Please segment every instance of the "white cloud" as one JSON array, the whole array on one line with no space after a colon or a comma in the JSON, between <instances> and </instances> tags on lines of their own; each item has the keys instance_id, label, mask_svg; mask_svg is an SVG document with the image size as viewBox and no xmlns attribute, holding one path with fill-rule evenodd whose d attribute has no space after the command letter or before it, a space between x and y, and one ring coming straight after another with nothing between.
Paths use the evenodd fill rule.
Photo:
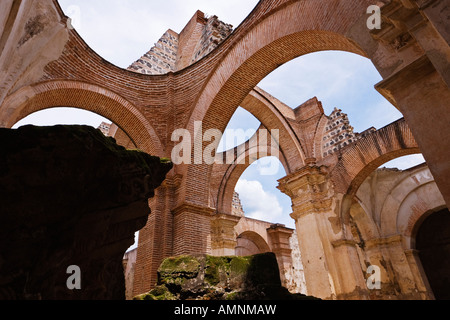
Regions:
<instances>
[{"instance_id":1,"label":"white cloud","mask_svg":"<svg viewBox=\"0 0 450 320\"><path fill-rule=\"evenodd\" d=\"M237 184L235 190L238 192L245 212L248 217L260 220L275 222L282 216L283 212L282 206L281 206L277 197L273 194L264 190L263 185L258 181L248 181L244 179L240 179Z\"/></svg>"}]
</instances>

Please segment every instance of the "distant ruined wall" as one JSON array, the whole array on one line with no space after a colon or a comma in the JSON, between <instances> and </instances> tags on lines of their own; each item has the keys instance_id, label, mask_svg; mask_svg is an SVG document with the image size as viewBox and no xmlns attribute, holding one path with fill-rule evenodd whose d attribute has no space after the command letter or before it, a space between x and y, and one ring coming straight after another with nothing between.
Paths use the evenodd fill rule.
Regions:
<instances>
[{"instance_id":1,"label":"distant ruined wall","mask_svg":"<svg viewBox=\"0 0 450 320\"><path fill-rule=\"evenodd\" d=\"M226 38L230 35L233 30L233 26L220 21L217 16L207 18L202 11L197 11L183 31L179 34L172 30L168 29L155 45L139 59L129 66L128 70L149 75L159 75L178 71L196 62L205 56L213 50Z\"/></svg>"},{"instance_id":2,"label":"distant ruined wall","mask_svg":"<svg viewBox=\"0 0 450 320\"><path fill-rule=\"evenodd\" d=\"M297 234L295 231L290 238L290 246L292 250L291 254L292 258L292 268L286 272L285 277L285 284L287 288L290 292L295 293L307 294L306 281L305 282L303 263L302 264L301 253L299 247Z\"/></svg>"},{"instance_id":3,"label":"distant ruined wall","mask_svg":"<svg viewBox=\"0 0 450 320\"><path fill-rule=\"evenodd\" d=\"M134 281L135 267L136 265L137 249L133 249L125 253L123 261L124 268L125 282L125 297L128 301L129 300L133 299L133 289L132 285Z\"/></svg>"},{"instance_id":4,"label":"distant ruined wall","mask_svg":"<svg viewBox=\"0 0 450 320\"><path fill-rule=\"evenodd\" d=\"M155 45L139 59L127 68L132 71L150 75L163 74L170 72L174 72L175 68L178 48L178 34L171 30L167 30Z\"/></svg>"},{"instance_id":5,"label":"distant ruined wall","mask_svg":"<svg viewBox=\"0 0 450 320\"><path fill-rule=\"evenodd\" d=\"M242 206L241 201L237 192L235 192L233 196L232 209L232 215L241 216L241 217L245 216L245 214Z\"/></svg>"},{"instance_id":6,"label":"distant ruined wall","mask_svg":"<svg viewBox=\"0 0 450 320\"><path fill-rule=\"evenodd\" d=\"M374 127L368 129L362 133L357 133L353 132L353 128L350 124L347 114L343 113L341 109L335 108L328 118L329 119L326 128L326 132L323 139L323 158L334 153L350 144L355 142L369 133L376 131Z\"/></svg>"}]
</instances>

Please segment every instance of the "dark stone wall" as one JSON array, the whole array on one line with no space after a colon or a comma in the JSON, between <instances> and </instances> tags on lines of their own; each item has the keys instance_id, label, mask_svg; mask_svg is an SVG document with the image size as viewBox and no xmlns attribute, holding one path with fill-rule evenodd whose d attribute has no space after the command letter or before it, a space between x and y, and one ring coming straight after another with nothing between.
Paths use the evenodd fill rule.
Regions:
<instances>
[{"instance_id":1,"label":"dark stone wall","mask_svg":"<svg viewBox=\"0 0 450 320\"><path fill-rule=\"evenodd\" d=\"M122 259L126 249L134 242L134 233L145 226L150 212L148 198L154 196L154 189L161 184L172 165L169 161L138 151L130 151L117 145L113 138L105 137L99 130L85 126L64 126L44 127L26 126L15 130L0 128L0 233L0 299L124 299L125 291ZM80 267L81 289L70 290L67 286L67 281L73 274L66 271L71 264Z\"/></svg>"}]
</instances>

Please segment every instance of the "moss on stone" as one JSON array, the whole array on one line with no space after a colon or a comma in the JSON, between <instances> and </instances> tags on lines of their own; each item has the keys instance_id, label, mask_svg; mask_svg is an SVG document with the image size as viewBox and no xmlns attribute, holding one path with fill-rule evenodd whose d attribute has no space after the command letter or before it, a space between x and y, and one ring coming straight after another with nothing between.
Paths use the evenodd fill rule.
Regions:
<instances>
[{"instance_id":1,"label":"moss on stone","mask_svg":"<svg viewBox=\"0 0 450 320\"><path fill-rule=\"evenodd\" d=\"M158 284L164 284L172 288L179 288L176 290L180 290L185 284L187 280L193 279L197 277L200 270L200 263L195 257L191 256L179 256L165 259L158 270Z\"/></svg>"},{"instance_id":2,"label":"moss on stone","mask_svg":"<svg viewBox=\"0 0 450 320\"><path fill-rule=\"evenodd\" d=\"M220 281L218 269L218 265L220 264L220 260L218 259L213 259L216 257L207 257L207 264L205 270L205 279L206 283L212 286L213 286L217 285Z\"/></svg>"},{"instance_id":3,"label":"moss on stone","mask_svg":"<svg viewBox=\"0 0 450 320\"><path fill-rule=\"evenodd\" d=\"M212 300L262 300L275 299L281 300L304 299L309 298L302 295L293 295L286 288L282 287L276 257L272 252L256 255L243 257L233 256L224 256L220 257L207 255L197 256L179 256L164 260L158 271L159 286L146 295L139 296L135 299L146 300L172 299L183 300L189 299Z\"/></svg>"},{"instance_id":4,"label":"moss on stone","mask_svg":"<svg viewBox=\"0 0 450 320\"><path fill-rule=\"evenodd\" d=\"M190 256L179 256L171 258L165 259L158 270L158 272L166 274L174 274L181 273L185 275L194 277L198 274L200 266L199 262L196 257Z\"/></svg>"},{"instance_id":5,"label":"moss on stone","mask_svg":"<svg viewBox=\"0 0 450 320\"><path fill-rule=\"evenodd\" d=\"M165 285L160 285L155 288L149 292L149 293L136 296L133 300L160 300L158 301L165 300L175 300L178 298L174 295L173 295Z\"/></svg>"},{"instance_id":6,"label":"moss on stone","mask_svg":"<svg viewBox=\"0 0 450 320\"><path fill-rule=\"evenodd\" d=\"M152 290L148 293L139 295L140 296L136 296L133 300L176 300L177 298L176 296L172 294L168 288L164 285L160 285L162 286L158 286Z\"/></svg>"}]
</instances>

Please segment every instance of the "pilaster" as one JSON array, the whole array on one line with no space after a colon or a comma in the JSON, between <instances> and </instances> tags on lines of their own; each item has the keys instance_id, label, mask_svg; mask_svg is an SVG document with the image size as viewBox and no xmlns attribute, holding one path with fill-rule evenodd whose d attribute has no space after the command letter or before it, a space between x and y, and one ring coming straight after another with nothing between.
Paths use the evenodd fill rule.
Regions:
<instances>
[{"instance_id":1,"label":"pilaster","mask_svg":"<svg viewBox=\"0 0 450 320\"><path fill-rule=\"evenodd\" d=\"M289 271L292 266L292 250L290 246L290 238L295 230L287 228L283 225L279 224L274 224L267 229L267 233L269 237L270 246L273 252L275 253L280 271L280 277L283 285L286 286L286 275Z\"/></svg>"},{"instance_id":2,"label":"pilaster","mask_svg":"<svg viewBox=\"0 0 450 320\"><path fill-rule=\"evenodd\" d=\"M237 245L236 233L234 229L237 224L240 221L241 217L233 215L225 214L216 214L212 217L211 224L211 254L214 256L226 256L235 255L235 249Z\"/></svg>"},{"instance_id":3,"label":"pilaster","mask_svg":"<svg viewBox=\"0 0 450 320\"><path fill-rule=\"evenodd\" d=\"M293 212L290 216L296 221L296 228L302 259L307 289L309 294L323 299L333 299L336 295L336 291L333 279L330 274L330 260L331 256L329 251L330 243L326 230L323 230L319 215L331 210L332 200L326 176L327 172L326 167L318 167L313 165L309 165L284 178L279 180L279 189L291 197L293 205L292 206Z\"/></svg>"}]
</instances>

